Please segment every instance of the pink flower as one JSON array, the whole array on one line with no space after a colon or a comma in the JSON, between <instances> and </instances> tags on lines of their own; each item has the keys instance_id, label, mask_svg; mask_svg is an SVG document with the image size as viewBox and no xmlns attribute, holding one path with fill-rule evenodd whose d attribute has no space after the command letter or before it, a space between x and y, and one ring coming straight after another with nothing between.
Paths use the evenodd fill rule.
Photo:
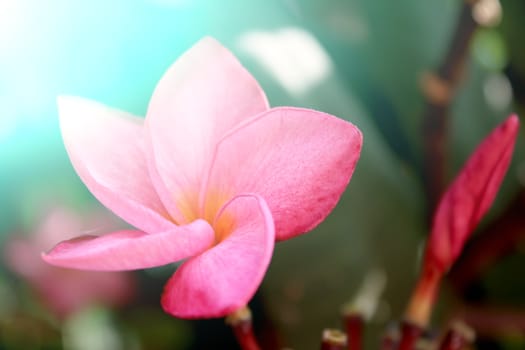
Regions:
<instances>
[{"instance_id":1,"label":"pink flower","mask_svg":"<svg viewBox=\"0 0 525 350\"><path fill-rule=\"evenodd\" d=\"M363 137L354 125L324 113L292 107L269 108L265 95L255 80L240 64L232 54L213 39L205 37L172 65L156 87L144 119L75 97L59 98L61 126L65 144L74 167L81 178L94 195L111 210L138 229L115 232L99 237L84 237L61 243L42 257L51 264L82 269L107 270L125 270L152 267L187 259L167 282L161 304L166 312L179 317L191 318L224 316L246 305L260 284L271 259L275 240L284 240L311 230L329 214L349 182L359 156Z\"/></svg>"},{"instance_id":2,"label":"pink flower","mask_svg":"<svg viewBox=\"0 0 525 350\"><path fill-rule=\"evenodd\" d=\"M425 255L426 264L431 265L443 272L447 271L461 253L466 240L490 207L498 191L511 159L519 127L519 120L516 115L512 115L487 136L477 148L454 181L443 196L435 213L431 232Z\"/></svg>"},{"instance_id":3,"label":"pink flower","mask_svg":"<svg viewBox=\"0 0 525 350\"><path fill-rule=\"evenodd\" d=\"M40 252L50 248L58 240L71 238L73 233L82 230L82 221L78 216L64 209L55 208L45 219L32 236L25 238L18 237L8 240L4 250L4 257L9 268L27 282L55 315L63 318L93 303L102 303L106 305L122 305L132 297L135 285L131 275L120 272L75 271L47 265L40 258ZM101 215L91 217L101 219Z\"/></svg>"}]
</instances>

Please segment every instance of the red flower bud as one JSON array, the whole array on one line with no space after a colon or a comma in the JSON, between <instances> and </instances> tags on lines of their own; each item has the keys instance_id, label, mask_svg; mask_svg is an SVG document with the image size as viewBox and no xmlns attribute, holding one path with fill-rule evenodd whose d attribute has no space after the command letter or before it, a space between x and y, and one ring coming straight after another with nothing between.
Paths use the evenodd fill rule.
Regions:
<instances>
[{"instance_id":1,"label":"red flower bud","mask_svg":"<svg viewBox=\"0 0 525 350\"><path fill-rule=\"evenodd\" d=\"M510 162L519 126L519 120L516 115L512 115L487 136L471 156L457 177L443 196L435 213L432 229L426 248L422 270L406 311L405 318L408 322L422 328L427 325L442 276L446 273L462 251L465 241L493 202Z\"/></svg>"},{"instance_id":2,"label":"red flower bud","mask_svg":"<svg viewBox=\"0 0 525 350\"><path fill-rule=\"evenodd\" d=\"M465 241L492 204L509 165L518 131L519 121L517 115L511 115L508 119L491 132L475 150L459 174L443 196L435 213L431 234L428 241L425 254L425 265L430 265L443 273L447 271L462 251Z\"/></svg>"}]
</instances>

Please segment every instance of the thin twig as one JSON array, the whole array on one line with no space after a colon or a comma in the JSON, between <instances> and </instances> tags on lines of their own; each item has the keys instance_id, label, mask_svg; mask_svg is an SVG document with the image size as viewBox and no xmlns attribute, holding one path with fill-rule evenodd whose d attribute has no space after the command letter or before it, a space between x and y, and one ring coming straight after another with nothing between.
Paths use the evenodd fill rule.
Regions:
<instances>
[{"instance_id":1,"label":"thin twig","mask_svg":"<svg viewBox=\"0 0 525 350\"><path fill-rule=\"evenodd\" d=\"M252 320L251 311L246 307L245 307L229 315L226 319L226 323L231 326L239 345L242 350L262 350L258 343L254 335L252 325Z\"/></svg>"},{"instance_id":2,"label":"thin twig","mask_svg":"<svg viewBox=\"0 0 525 350\"><path fill-rule=\"evenodd\" d=\"M456 317L460 318L476 331L479 336L498 337L511 337L516 335L525 333L525 309L516 306L476 305L466 305L458 313Z\"/></svg>"},{"instance_id":3,"label":"thin twig","mask_svg":"<svg viewBox=\"0 0 525 350\"><path fill-rule=\"evenodd\" d=\"M477 26L471 15L473 1L463 4L449 48L442 63L435 73L428 73L423 76L422 87L426 100L425 110L423 116L423 126L424 144L423 165L424 183L427 196L429 213L433 212L445 187L445 149L448 126L448 115L452 97L459 83L466 60L470 42Z\"/></svg>"}]
</instances>

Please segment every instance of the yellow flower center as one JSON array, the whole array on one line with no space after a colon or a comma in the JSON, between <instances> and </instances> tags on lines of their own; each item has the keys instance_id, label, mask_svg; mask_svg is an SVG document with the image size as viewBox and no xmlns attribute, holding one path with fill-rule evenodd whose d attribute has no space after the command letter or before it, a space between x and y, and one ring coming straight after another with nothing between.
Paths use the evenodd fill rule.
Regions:
<instances>
[{"instance_id":1,"label":"yellow flower center","mask_svg":"<svg viewBox=\"0 0 525 350\"><path fill-rule=\"evenodd\" d=\"M178 202L178 207L185 219L188 223L198 219L204 219L212 226L215 232L215 244L217 244L227 237L235 229L235 223L234 216L227 207L221 213L220 211L232 196L216 191L208 191L204 200L202 207L199 203L198 196L192 196L192 200L185 200Z\"/></svg>"}]
</instances>

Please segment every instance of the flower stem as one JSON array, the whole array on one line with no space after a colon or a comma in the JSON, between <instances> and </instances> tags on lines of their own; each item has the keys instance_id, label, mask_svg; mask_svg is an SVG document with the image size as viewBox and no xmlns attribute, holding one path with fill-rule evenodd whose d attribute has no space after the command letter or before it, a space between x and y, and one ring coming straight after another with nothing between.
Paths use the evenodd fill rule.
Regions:
<instances>
[{"instance_id":1,"label":"flower stem","mask_svg":"<svg viewBox=\"0 0 525 350\"><path fill-rule=\"evenodd\" d=\"M472 329L462 322L454 322L451 326L440 345L439 350L460 350L464 348L473 342L475 335Z\"/></svg>"},{"instance_id":2,"label":"flower stem","mask_svg":"<svg viewBox=\"0 0 525 350\"><path fill-rule=\"evenodd\" d=\"M442 275L440 271L432 266L427 266L430 264L425 264L419 278L416 286L414 290L405 314L405 320L409 323L416 325L421 329L425 328L428 324L439 287Z\"/></svg>"},{"instance_id":3,"label":"flower stem","mask_svg":"<svg viewBox=\"0 0 525 350\"><path fill-rule=\"evenodd\" d=\"M363 332L364 324L362 315L359 313L353 312L355 313L345 313L343 316L344 325L347 337L348 342L347 347L348 350L362 350L362 344Z\"/></svg>"},{"instance_id":4,"label":"flower stem","mask_svg":"<svg viewBox=\"0 0 525 350\"><path fill-rule=\"evenodd\" d=\"M242 350L262 350L256 339L253 332L252 323L252 317L250 309L247 306L238 310L231 314L226 318L226 322L232 329L239 345Z\"/></svg>"},{"instance_id":5,"label":"flower stem","mask_svg":"<svg viewBox=\"0 0 525 350\"><path fill-rule=\"evenodd\" d=\"M321 350L345 350L347 343L347 337L344 333L339 330L333 329L325 329L323 332L322 337Z\"/></svg>"}]
</instances>

